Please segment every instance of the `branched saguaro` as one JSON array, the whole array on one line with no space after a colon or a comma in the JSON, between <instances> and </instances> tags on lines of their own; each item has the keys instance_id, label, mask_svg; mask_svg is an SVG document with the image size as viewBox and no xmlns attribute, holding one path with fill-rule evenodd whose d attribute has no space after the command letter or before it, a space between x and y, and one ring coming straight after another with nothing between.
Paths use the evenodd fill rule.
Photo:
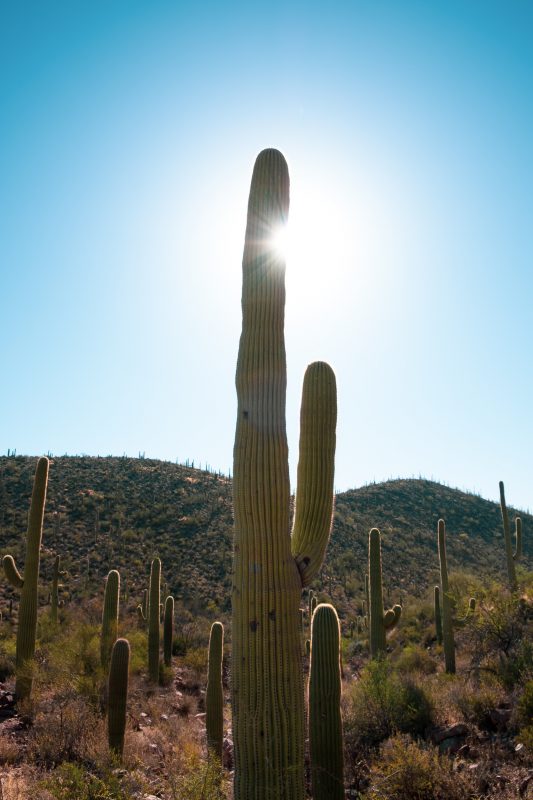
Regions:
<instances>
[{"instance_id":1,"label":"branched saguaro","mask_svg":"<svg viewBox=\"0 0 533 800\"><path fill-rule=\"evenodd\" d=\"M391 608L384 612L383 599L382 576L381 541L380 531L374 527L369 533L369 606L370 628L370 651L373 658L378 657L386 651L386 633L396 627L401 616L402 608L398 603Z\"/></svg>"},{"instance_id":2,"label":"branched saguaro","mask_svg":"<svg viewBox=\"0 0 533 800\"><path fill-rule=\"evenodd\" d=\"M285 263L272 241L276 231L288 221L289 179L285 158L276 150L264 150L256 160L251 183L243 261L242 313L243 317L236 376L238 404L233 479L235 533L232 599L232 638L231 689L235 762L235 800L304 800L304 692L299 631L299 607L302 587L309 585L319 571L328 542L332 518L336 407L335 377L329 365L319 361L307 367L303 387L297 493L292 538L290 531L290 488L285 417L286 363L284 339Z\"/></svg>"},{"instance_id":3,"label":"branched saguaro","mask_svg":"<svg viewBox=\"0 0 533 800\"><path fill-rule=\"evenodd\" d=\"M515 517L515 536L516 546L514 552L512 544L509 520L505 498L504 483L499 481L500 503L504 532L504 540L506 555L508 581L511 592L515 592L518 587L515 564L520 560L522 553L522 522L520 517Z\"/></svg>"},{"instance_id":4,"label":"branched saguaro","mask_svg":"<svg viewBox=\"0 0 533 800\"><path fill-rule=\"evenodd\" d=\"M35 651L38 602L38 582L43 521L47 487L49 464L48 458L43 457L38 460L34 481L27 532L27 547L23 578L20 574L11 555L4 556L3 565L6 577L13 586L22 590L19 607L18 628L16 646L16 682L15 693L20 698L30 697L32 687L31 664Z\"/></svg>"}]
</instances>

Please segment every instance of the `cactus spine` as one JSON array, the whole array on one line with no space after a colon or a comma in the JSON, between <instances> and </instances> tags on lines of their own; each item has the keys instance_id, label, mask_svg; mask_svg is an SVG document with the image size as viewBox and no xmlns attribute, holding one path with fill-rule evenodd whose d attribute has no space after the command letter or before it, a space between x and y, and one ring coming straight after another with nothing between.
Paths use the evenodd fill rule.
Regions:
<instances>
[{"instance_id":1,"label":"cactus spine","mask_svg":"<svg viewBox=\"0 0 533 800\"><path fill-rule=\"evenodd\" d=\"M310 676L309 681L309 738L313 800L344 800L342 724L340 706L341 691L340 640L339 621L334 607L328 604L319 604L316 609L312 619Z\"/></svg>"},{"instance_id":2,"label":"cactus spine","mask_svg":"<svg viewBox=\"0 0 533 800\"><path fill-rule=\"evenodd\" d=\"M106 670L108 666L112 647L117 638L118 634L119 599L120 591L120 576L118 570L111 570L108 574L105 586L101 630L100 653L101 666Z\"/></svg>"},{"instance_id":3,"label":"cactus spine","mask_svg":"<svg viewBox=\"0 0 533 800\"><path fill-rule=\"evenodd\" d=\"M174 623L174 599L172 596L168 596L165 601L163 633L163 644L164 662L165 666L170 667L172 660L173 629Z\"/></svg>"},{"instance_id":4,"label":"cactus spine","mask_svg":"<svg viewBox=\"0 0 533 800\"><path fill-rule=\"evenodd\" d=\"M111 655L108 684L108 738L109 748L121 759L124 746L124 738L126 723L126 712L127 704L130 650L130 646L128 640L121 638L114 643Z\"/></svg>"},{"instance_id":5,"label":"cactus spine","mask_svg":"<svg viewBox=\"0 0 533 800\"><path fill-rule=\"evenodd\" d=\"M371 655L374 659L386 651L386 631L391 630L397 625L403 608L398 604L384 612L383 601L382 576L381 543L381 536L378 529L374 528L369 533L369 604L370 626L370 647Z\"/></svg>"},{"instance_id":6,"label":"cactus spine","mask_svg":"<svg viewBox=\"0 0 533 800\"><path fill-rule=\"evenodd\" d=\"M294 526L290 536L290 488L285 420L286 368L284 339L285 263L273 246L272 235L288 218L289 180L286 162L277 150L265 150L256 159L251 185L243 260L242 325L236 376L238 407L234 455L233 486L235 527L232 602L232 705L235 754L235 800L302 800L304 796L304 695L299 632L299 606L302 587L308 586L319 571L329 537L332 515L336 409L335 377L330 367L320 361L309 366L305 374L301 412L300 452Z\"/></svg>"},{"instance_id":7,"label":"cactus spine","mask_svg":"<svg viewBox=\"0 0 533 800\"><path fill-rule=\"evenodd\" d=\"M206 693L206 730L208 747L211 752L215 754L220 761L222 760L223 736L223 698L222 675L223 645L224 630L221 622L214 622L210 630L208 661L208 679Z\"/></svg>"},{"instance_id":8,"label":"cactus spine","mask_svg":"<svg viewBox=\"0 0 533 800\"><path fill-rule=\"evenodd\" d=\"M148 634L148 664L149 678L151 682L157 683L159 679L160 625L160 589L161 563L159 558L155 558L152 562L151 566L149 600L149 610L148 615L149 619Z\"/></svg>"},{"instance_id":9,"label":"cactus spine","mask_svg":"<svg viewBox=\"0 0 533 800\"><path fill-rule=\"evenodd\" d=\"M3 565L7 579L17 588L22 588L20 599L16 648L16 682L15 693L20 698L30 697L33 682L29 669L35 650L38 601L38 581L43 521L47 487L49 463L48 458L43 457L38 460L34 481L27 533L27 547L23 579L20 574L11 555L4 556Z\"/></svg>"},{"instance_id":10,"label":"cactus spine","mask_svg":"<svg viewBox=\"0 0 533 800\"><path fill-rule=\"evenodd\" d=\"M58 608L63 604L59 600L59 578L66 573L60 570L60 556L56 555L54 563L52 582L51 601L51 610L50 615L52 623L57 623L58 615Z\"/></svg>"},{"instance_id":11,"label":"cactus spine","mask_svg":"<svg viewBox=\"0 0 533 800\"><path fill-rule=\"evenodd\" d=\"M500 504L503 524L509 588L514 593L518 587L516 575L515 563L518 562L522 554L522 522L520 517L516 517L515 522L515 529L516 547L514 553L513 551L509 521L504 490L504 484L501 480L499 483L500 497Z\"/></svg>"},{"instance_id":12,"label":"cactus spine","mask_svg":"<svg viewBox=\"0 0 533 800\"><path fill-rule=\"evenodd\" d=\"M443 638L442 633L442 618L441 614L440 593L440 587L435 585L434 590L434 608L435 618L436 636L438 644L442 645Z\"/></svg>"}]
</instances>

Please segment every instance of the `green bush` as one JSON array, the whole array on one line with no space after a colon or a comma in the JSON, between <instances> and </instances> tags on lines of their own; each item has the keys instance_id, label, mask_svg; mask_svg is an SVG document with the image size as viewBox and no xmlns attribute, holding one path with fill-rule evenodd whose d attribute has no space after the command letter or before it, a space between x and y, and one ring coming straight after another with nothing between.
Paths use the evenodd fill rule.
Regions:
<instances>
[{"instance_id":1,"label":"green bush","mask_svg":"<svg viewBox=\"0 0 533 800\"><path fill-rule=\"evenodd\" d=\"M409 645L403 649L401 653L395 662L395 668L402 673L409 673L418 672L426 675L435 673L437 670L437 663L428 651L418 645Z\"/></svg>"},{"instance_id":2,"label":"green bush","mask_svg":"<svg viewBox=\"0 0 533 800\"><path fill-rule=\"evenodd\" d=\"M65 763L52 772L49 777L41 782L41 787L46 790L49 795L56 800L133 800L135 795L121 786L118 776L112 773L104 779L90 773L82 767L72 763Z\"/></svg>"},{"instance_id":3,"label":"green bush","mask_svg":"<svg viewBox=\"0 0 533 800\"><path fill-rule=\"evenodd\" d=\"M350 687L345 699L345 720L344 729L348 750L353 751L361 747L373 747L395 733L409 733L415 736L422 735L433 720L433 709L431 701L423 689L413 680L395 671L386 660L377 660L368 664L364 669L359 680Z\"/></svg>"}]
</instances>

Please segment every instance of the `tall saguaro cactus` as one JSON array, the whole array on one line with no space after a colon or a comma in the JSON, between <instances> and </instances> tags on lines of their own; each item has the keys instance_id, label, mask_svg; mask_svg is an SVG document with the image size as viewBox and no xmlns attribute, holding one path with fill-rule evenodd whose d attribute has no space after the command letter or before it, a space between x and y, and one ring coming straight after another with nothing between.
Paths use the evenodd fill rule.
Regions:
<instances>
[{"instance_id":1,"label":"tall saguaro cactus","mask_svg":"<svg viewBox=\"0 0 533 800\"><path fill-rule=\"evenodd\" d=\"M377 528L373 528L369 535L369 606L370 628L370 649L373 659L386 651L386 632L393 629L398 623L401 615L402 607L398 604L384 612L383 601L382 574L381 543L381 534Z\"/></svg>"},{"instance_id":2,"label":"tall saguaro cactus","mask_svg":"<svg viewBox=\"0 0 533 800\"><path fill-rule=\"evenodd\" d=\"M105 586L101 631L100 654L102 667L106 670L109 663L110 653L118 634L119 597L120 595L120 576L118 570L111 570L108 574Z\"/></svg>"},{"instance_id":3,"label":"tall saguaro cactus","mask_svg":"<svg viewBox=\"0 0 533 800\"><path fill-rule=\"evenodd\" d=\"M450 593L448 575L446 549L445 522L441 518L438 522L438 548L440 567L441 584L440 589L440 600L441 634L444 651L446 673L454 674L456 670L455 657L455 644L453 632L454 627L463 627L476 608L475 598L470 598L468 608L464 618L458 619L455 615L455 601ZM437 587L435 587L435 601L437 597ZM436 620L438 637L439 624ZM437 614L437 604L435 610Z\"/></svg>"},{"instance_id":4,"label":"tall saguaro cactus","mask_svg":"<svg viewBox=\"0 0 533 800\"><path fill-rule=\"evenodd\" d=\"M446 549L446 541L445 524L444 520L438 519L438 550L440 567L441 591L442 638L443 642L445 661L445 671L450 674L454 674L456 670L455 659L455 645L453 631L453 622L452 618L453 604L449 589Z\"/></svg>"},{"instance_id":5,"label":"tall saguaro cactus","mask_svg":"<svg viewBox=\"0 0 533 800\"><path fill-rule=\"evenodd\" d=\"M516 591L518 587L516 575L515 563L518 562L522 554L522 522L520 517L515 517L515 531L516 547L513 553L508 513L505 499L504 484L501 480L499 483L500 499L500 503L504 532L505 547L509 587L512 592Z\"/></svg>"},{"instance_id":6,"label":"tall saguaro cactus","mask_svg":"<svg viewBox=\"0 0 533 800\"><path fill-rule=\"evenodd\" d=\"M319 604L313 614L311 638L311 657L309 687L309 739L313 800L344 800L343 755L342 724L340 707L341 691L340 644L340 633L338 616L334 607L328 604Z\"/></svg>"},{"instance_id":7,"label":"tall saguaro cactus","mask_svg":"<svg viewBox=\"0 0 533 800\"><path fill-rule=\"evenodd\" d=\"M336 409L335 375L327 364L319 362L310 365L305 373L301 411L300 450L294 526L290 535L290 487L285 419L286 365L284 338L285 262L274 246L273 235L287 220L289 201L289 175L284 157L276 150L264 150L256 160L251 184L243 261L242 326L236 376L238 406L234 458L234 559L232 601L232 684L231 689L235 759L235 800L303 800L304 794L304 694L299 631L299 606L302 587L310 584L320 568L329 537L332 515Z\"/></svg>"},{"instance_id":8,"label":"tall saguaro cactus","mask_svg":"<svg viewBox=\"0 0 533 800\"><path fill-rule=\"evenodd\" d=\"M121 638L114 643L111 655L108 684L108 738L109 748L121 759L123 752L125 731L129 673L130 647L128 640Z\"/></svg>"},{"instance_id":9,"label":"tall saguaro cactus","mask_svg":"<svg viewBox=\"0 0 533 800\"><path fill-rule=\"evenodd\" d=\"M223 645L224 630L221 622L214 622L211 628L209 641L208 664L208 679L206 693L206 729L208 748L222 761L223 736L223 698L222 675Z\"/></svg>"},{"instance_id":10,"label":"tall saguaro cactus","mask_svg":"<svg viewBox=\"0 0 533 800\"><path fill-rule=\"evenodd\" d=\"M160 589L161 563L159 558L154 558L151 564L149 599L149 608L148 613L149 617L148 636L148 664L149 678L151 682L157 683L159 679L160 635Z\"/></svg>"},{"instance_id":11,"label":"tall saguaro cactus","mask_svg":"<svg viewBox=\"0 0 533 800\"><path fill-rule=\"evenodd\" d=\"M26 557L23 578L20 574L11 555L4 556L3 563L6 576L12 585L22 589L19 608L18 629L16 647L16 695L20 698L30 697L32 686L30 663L35 653L38 601L38 582L43 521L47 487L49 464L48 458L43 457L38 460L34 481L28 525Z\"/></svg>"}]
</instances>

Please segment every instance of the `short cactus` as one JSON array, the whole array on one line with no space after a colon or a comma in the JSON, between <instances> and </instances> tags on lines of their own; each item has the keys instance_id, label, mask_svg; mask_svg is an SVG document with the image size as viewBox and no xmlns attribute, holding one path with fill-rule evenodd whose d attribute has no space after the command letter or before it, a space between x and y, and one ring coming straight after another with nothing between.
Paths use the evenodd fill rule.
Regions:
<instances>
[{"instance_id":1,"label":"short cactus","mask_svg":"<svg viewBox=\"0 0 533 800\"><path fill-rule=\"evenodd\" d=\"M126 723L126 713L128 689L130 646L127 639L120 638L115 641L111 654L108 684L108 741L110 750L121 760L123 752Z\"/></svg>"},{"instance_id":2,"label":"short cactus","mask_svg":"<svg viewBox=\"0 0 533 800\"><path fill-rule=\"evenodd\" d=\"M343 745L340 703L341 695L340 637L339 621L335 608L328 604L319 604L315 610L312 621L310 674L309 681L309 739L313 800L344 800L343 757Z\"/></svg>"},{"instance_id":3,"label":"short cactus","mask_svg":"<svg viewBox=\"0 0 533 800\"><path fill-rule=\"evenodd\" d=\"M151 682L157 683L159 679L160 637L160 589L161 563L159 557L152 560L150 578L149 603L148 648L148 666L149 678Z\"/></svg>"},{"instance_id":4,"label":"short cactus","mask_svg":"<svg viewBox=\"0 0 533 800\"><path fill-rule=\"evenodd\" d=\"M208 658L208 679L206 693L206 729L208 748L221 762L223 743L223 698L222 675L223 645L224 632L223 625L219 622L214 622L210 632Z\"/></svg>"},{"instance_id":5,"label":"short cactus","mask_svg":"<svg viewBox=\"0 0 533 800\"><path fill-rule=\"evenodd\" d=\"M257 157L251 184L243 261L242 326L236 376L238 407L234 450L233 489L235 530L232 590L232 701L235 765L234 800L304 800L304 693L299 630L299 607L302 587L309 586L320 569L329 538L332 516L336 410L335 377L330 367L321 361L310 365L305 373L302 399L300 445L294 525L290 536L290 485L285 417L286 365L284 338L285 264L273 242L273 233L286 222L289 202L289 177L285 159L277 150L265 150Z\"/></svg>"},{"instance_id":6,"label":"short cactus","mask_svg":"<svg viewBox=\"0 0 533 800\"><path fill-rule=\"evenodd\" d=\"M107 671L111 650L118 635L119 598L120 594L120 576L118 570L111 570L108 574L106 581L104 593L104 599L101 630L100 653L101 666Z\"/></svg>"},{"instance_id":7,"label":"short cactus","mask_svg":"<svg viewBox=\"0 0 533 800\"><path fill-rule=\"evenodd\" d=\"M386 632L393 629L398 623L401 615L402 607L398 604L384 612L383 601L382 576L381 545L381 536L378 528L373 528L369 535L369 605L370 627L370 649L372 658L377 658L386 651Z\"/></svg>"},{"instance_id":8,"label":"short cactus","mask_svg":"<svg viewBox=\"0 0 533 800\"><path fill-rule=\"evenodd\" d=\"M163 631L163 646L164 662L165 666L170 667L172 660L173 631L174 627L174 599L172 596L168 596L165 601Z\"/></svg>"},{"instance_id":9,"label":"short cactus","mask_svg":"<svg viewBox=\"0 0 533 800\"><path fill-rule=\"evenodd\" d=\"M515 592L518 588L515 565L520 559L522 554L522 522L520 517L515 517L515 534L516 546L514 552L513 551L509 521L505 498L504 483L500 481L499 485L500 497L500 503L504 532L504 539L507 565L508 581L511 592Z\"/></svg>"},{"instance_id":10,"label":"short cactus","mask_svg":"<svg viewBox=\"0 0 533 800\"><path fill-rule=\"evenodd\" d=\"M15 693L20 698L30 697L32 687L31 664L35 651L38 601L38 582L43 521L47 487L49 464L48 458L43 457L38 460L34 481L27 533L27 541L26 558L23 577L19 574L12 555L4 555L3 562L4 570L7 578L15 588L22 588L19 609L16 648L16 682Z\"/></svg>"}]
</instances>

